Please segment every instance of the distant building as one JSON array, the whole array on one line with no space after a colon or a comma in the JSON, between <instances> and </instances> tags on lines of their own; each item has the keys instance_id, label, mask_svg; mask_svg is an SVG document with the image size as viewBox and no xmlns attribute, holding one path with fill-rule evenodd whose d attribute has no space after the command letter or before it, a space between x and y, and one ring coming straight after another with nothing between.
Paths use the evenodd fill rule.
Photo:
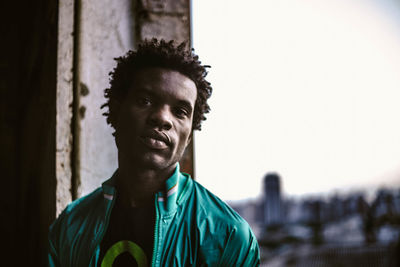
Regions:
<instances>
[{"instance_id":1,"label":"distant building","mask_svg":"<svg viewBox=\"0 0 400 267\"><path fill-rule=\"evenodd\" d=\"M385 215L393 215L396 210L395 204L395 200L394 193L389 190L385 189L381 189L377 192L377 196L373 204L374 208L375 206L374 215L377 219L378 218Z\"/></svg>"},{"instance_id":2,"label":"distant building","mask_svg":"<svg viewBox=\"0 0 400 267\"><path fill-rule=\"evenodd\" d=\"M275 173L267 173L264 179L264 222L266 226L282 224L282 210L280 180L280 176Z\"/></svg>"},{"instance_id":3,"label":"distant building","mask_svg":"<svg viewBox=\"0 0 400 267\"><path fill-rule=\"evenodd\" d=\"M283 218L286 224L287 223L292 224L297 223L301 223L307 221L308 218L303 205L303 201L298 201L290 199L289 199L281 201L283 202L284 210L284 214Z\"/></svg>"}]
</instances>

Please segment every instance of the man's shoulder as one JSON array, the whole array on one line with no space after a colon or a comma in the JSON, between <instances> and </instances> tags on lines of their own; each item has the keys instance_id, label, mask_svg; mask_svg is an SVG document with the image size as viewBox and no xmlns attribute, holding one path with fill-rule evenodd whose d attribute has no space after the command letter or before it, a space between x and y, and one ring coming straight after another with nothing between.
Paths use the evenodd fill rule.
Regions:
<instances>
[{"instance_id":1,"label":"man's shoulder","mask_svg":"<svg viewBox=\"0 0 400 267\"><path fill-rule=\"evenodd\" d=\"M103 191L101 187L99 187L90 193L77 199L72 202L65 208L64 212L67 214L81 213L87 211L85 210L91 209L95 206L99 204L103 201L104 197Z\"/></svg>"},{"instance_id":2,"label":"man's shoulder","mask_svg":"<svg viewBox=\"0 0 400 267\"><path fill-rule=\"evenodd\" d=\"M62 212L53 223L50 228L50 231L59 231L64 228L64 229L68 226L69 230L71 225L76 224L82 224L82 222L89 219L90 215L95 213L95 211L102 208L104 202L104 198L102 189L103 188L99 187L89 194L79 198L68 204L66 208Z\"/></svg>"},{"instance_id":3,"label":"man's shoulder","mask_svg":"<svg viewBox=\"0 0 400 267\"><path fill-rule=\"evenodd\" d=\"M201 258L210 265L233 266L240 261L245 266L257 266L258 253L258 247L256 239L248 223L234 210L226 203L217 196L196 181L193 181L193 189L188 200L189 213L196 218L194 221L192 216L191 223L195 222L196 226L196 232L192 235L197 237L199 241Z\"/></svg>"},{"instance_id":4,"label":"man's shoulder","mask_svg":"<svg viewBox=\"0 0 400 267\"><path fill-rule=\"evenodd\" d=\"M86 252L92 242L97 238L102 220L103 215L109 202L104 196L101 186L91 193L72 202L68 205L51 225L48 233L49 243L49 249L55 258L69 266L73 266L70 256L73 255L78 258L82 257L86 259L87 254Z\"/></svg>"},{"instance_id":5,"label":"man's shoulder","mask_svg":"<svg viewBox=\"0 0 400 267\"><path fill-rule=\"evenodd\" d=\"M247 231L249 227L248 223L233 209L224 201L198 182L193 180L193 189L192 198L193 205L197 205L197 212L199 212L199 216L207 218L207 220L214 220L216 226L223 226L231 229L235 228L239 228Z\"/></svg>"}]
</instances>

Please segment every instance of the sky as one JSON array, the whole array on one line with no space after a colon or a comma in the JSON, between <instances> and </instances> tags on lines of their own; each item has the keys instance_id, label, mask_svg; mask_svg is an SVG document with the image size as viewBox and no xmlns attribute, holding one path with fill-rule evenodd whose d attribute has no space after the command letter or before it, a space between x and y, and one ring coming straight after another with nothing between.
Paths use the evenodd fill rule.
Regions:
<instances>
[{"instance_id":1,"label":"sky","mask_svg":"<svg viewBox=\"0 0 400 267\"><path fill-rule=\"evenodd\" d=\"M212 66L207 77L213 87L213 95L209 101L211 110L202 126L202 131L195 133L195 174L198 181L224 200L235 200L258 197L261 192L262 179L267 172L277 172L281 177L283 194L297 196L367 188L400 186L400 2L393 0L264 0L232 1L192 0L192 27L193 47L203 63Z\"/></svg>"}]
</instances>

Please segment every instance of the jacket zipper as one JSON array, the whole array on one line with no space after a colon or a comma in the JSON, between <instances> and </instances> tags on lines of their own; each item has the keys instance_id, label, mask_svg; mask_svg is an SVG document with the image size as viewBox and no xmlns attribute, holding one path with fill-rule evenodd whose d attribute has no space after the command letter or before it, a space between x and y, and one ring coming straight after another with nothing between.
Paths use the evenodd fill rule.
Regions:
<instances>
[{"instance_id":1,"label":"jacket zipper","mask_svg":"<svg viewBox=\"0 0 400 267\"><path fill-rule=\"evenodd\" d=\"M156 265L157 252L158 244L158 238L159 222L159 218L158 201L158 197L156 193L155 200L155 214L156 212L155 222L154 237L153 252L151 266L155 267Z\"/></svg>"}]
</instances>

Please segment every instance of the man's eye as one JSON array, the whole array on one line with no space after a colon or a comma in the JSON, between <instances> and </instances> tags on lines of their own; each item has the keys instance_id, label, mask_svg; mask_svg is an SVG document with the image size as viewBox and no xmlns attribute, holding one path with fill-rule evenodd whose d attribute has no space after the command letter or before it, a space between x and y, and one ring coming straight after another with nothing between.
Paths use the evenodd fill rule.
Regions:
<instances>
[{"instance_id":1,"label":"man's eye","mask_svg":"<svg viewBox=\"0 0 400 267\"><path fill-rule=\"evenodd\" d=\"M187 117L188 115L188 113L186 109L182 108L176 108L175 113L177 117L182 118Z\"/></svg>"},{"instance_id":2,"label":"man's eye","mask_svg":"<svg viewBox=\"0 0 400 267\"><path fill-rule=\"evenodd\" d=\"M149 98L143 97L141 97L137 99L136 103L140 106L147 106L151 105L151 102Z\"/></svg>"}]
</instances>

